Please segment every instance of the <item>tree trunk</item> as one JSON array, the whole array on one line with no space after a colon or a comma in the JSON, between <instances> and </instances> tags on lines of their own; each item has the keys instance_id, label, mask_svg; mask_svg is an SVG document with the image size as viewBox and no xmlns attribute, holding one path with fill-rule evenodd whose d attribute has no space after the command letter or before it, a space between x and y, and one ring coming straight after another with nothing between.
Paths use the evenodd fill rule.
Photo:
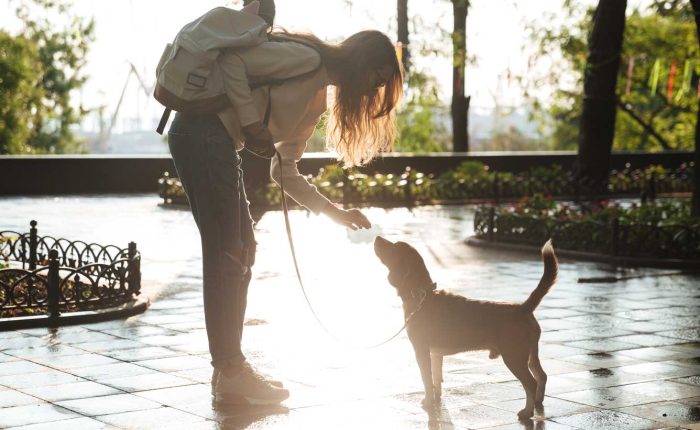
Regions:
<instances>
[{"instance_id":1,"label":"tree trunk","mask_svg":"<svg viewBox=\"0 0 700 430\"><path fill-rule=\"evenodd\" d=\"M693 216L700 217L700 99L697 113L695 133L694 165L694 184L691 211ZM699 45L700 43L700 0L691 0L692 7L694 14Z\"/></svg>"},{"instance_id":2,"label":"tree trunk","mask_svg":"<svg viewBox=\"0 0 700 430\"><path fill-rule=\"evenodd\" d=\"M469 97L465 97L465 73L466 51L466 22L469 4L469 0L452 0L453 7L454 23L452 36L453 42L453 91L451 111L452 115L453 135L453 151L458 152L467 152L469 148L468 123Z\"/></svg>"},{"instance_id":3,"label":"tree trunk","mask_svg":"<svg viewBox=\"0 0 700 430\"><path fill-rule=\"evenodd\" d=\"M410 66L408 46L409 44L408 19L408 0L397 0L397 9L398 25L397 36L398 40L401 44L401 58L405 76L409 76L409 70Z\"/></svg>"},{"instance_id":4,"label":"tree trunk","mask_svg":"<svg viewBox=\"0 0 700 430\"><path fill-rule=\"evenodd\" d=\"M574 171L575 178L590 191L600 192L605 190L610 167L610 154L614 137L617 102L616 87L625 22L626 0L599 0L593 19L593 26L588 42L589 51L584 78L584 89L583 110L580 122L580 129L578 155Z\"/></svg>"}]
</instances>

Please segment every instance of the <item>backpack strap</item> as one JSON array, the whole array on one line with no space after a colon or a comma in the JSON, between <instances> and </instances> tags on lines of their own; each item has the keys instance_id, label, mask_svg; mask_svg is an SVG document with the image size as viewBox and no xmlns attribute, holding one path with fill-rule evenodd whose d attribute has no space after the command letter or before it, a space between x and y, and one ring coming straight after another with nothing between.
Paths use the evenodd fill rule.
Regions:
<instances>
[{"instance_id":1,"label":"backpack strap","mask_svg":"<svg viewBox=\"0 0 700 430\"><path fill-rule=\"evenodd\" d=\"M172 111L171 109L166 107L164 110L157 128L156 131L159 135L162 135L170 115Z\"/></svg>"}]
</instances>

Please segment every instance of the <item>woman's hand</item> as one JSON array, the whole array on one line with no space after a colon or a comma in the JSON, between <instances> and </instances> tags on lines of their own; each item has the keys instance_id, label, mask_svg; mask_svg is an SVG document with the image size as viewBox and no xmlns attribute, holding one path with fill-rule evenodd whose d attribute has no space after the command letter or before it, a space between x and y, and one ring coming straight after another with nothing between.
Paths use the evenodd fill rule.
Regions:
<instances>
[{"instance_id":1,"label":"woman's hand","mask_svg":"<svg viewBox=\"0 0 700 430\"><path fill-rule=\"evenodd\" d=\"M272 158L275 154L275 147L273 141L273 137L267 127L261 122L256 122L242 128L245 138L245 148L252 152L256 155L265 158Z\"/></svg>"},{"instance_id":2,"label":"woman's hand","mask_svg":"<svg viewBox=\"0 0 700 430\"><path fill-rule=\"evenodd\" d=\"M322 212L337 223L353 230L356 230L366 228L366 229L371 228L371 223L363 213L357 209L344 210L337 207L332 203L329 202Z\"/></svg>"}]
</instances>

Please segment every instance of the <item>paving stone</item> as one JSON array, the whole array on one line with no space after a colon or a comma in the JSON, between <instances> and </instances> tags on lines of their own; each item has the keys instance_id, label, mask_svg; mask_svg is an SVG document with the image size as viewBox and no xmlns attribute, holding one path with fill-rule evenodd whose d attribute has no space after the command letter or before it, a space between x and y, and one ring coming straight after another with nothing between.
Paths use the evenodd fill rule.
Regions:
<instances>
[{"instance_id":1,"label":"paving stone","mask_svg":"<svg viewBox=\"0 0 700 430\"><path fill-rule=\"evenodd\" d=\"M619 352L590 352L586 354L565 357L567 362L577 363L595 368L610 367L617 367L622 365L639 363L640 359L629 357L623 354L625 351Z\"/></svg>"},{"instance_id":2,"label":"paving stone","mask_svg":"<svg viewBox=\"0 0 700 430\"><path fill-rule=\"evenodd\" d=\"M38 357L32 358L33 361L52 368L63 370L68 370L78 368L97 366L119 363L119 360L104 355L89 353L81 354L63 356L49 357Z\"/></svg>"},{"instance_id":3,"label":"paving stone","mask_svg":"<svg viewBox=\"0 0 700 430\"><path fill-rule=\"evenodd\" d=\"M15 389L20 389L22 390L37 387L61 385L66 383L81 382L85 380L81 378L64 372L53 370L49 370L47 371L37 372L24 374L10 375L0 377L0 384Z\"/></svg>"},{"instance_id":4,"label":"paving stone","mask_svg":"<svg viewBox=\"0 0 700 430\"><path fill-rule=\"evenodd\" d=\"M51 422L63 420L71 418L79 418L80 415L67 409L51 404L42 403L29 405L11 407L0 409L0 428L5 428L16 427L22 425Z\"/></svg>"},{"instance_id":5,"label":"paving stone","mask_svg":"<svg viewBox=\"0 0 700 430\"><path fill-rule=\"evenodd\" d=\"M5 362L0 365L0 376L24 374L37 372L48 371L52 370L49 367L43 366L39 364L27 361L14 361L10 362Z\"/></svg>"},{"instance_id":6,"label":"paving stone","mask_svg":"<svg viewBox=\"0 0 700 430\"><path fill-rule=\"evenodd\" d=\"M87 351L98 353L104 353L122 349L128 349L144 347L146 344L130 339L119 339L117 340L110 341L88 342L79 344L78 347Z\"/></svg>"},{"instance_id":7,"label":"paving stone","mask_svg":"<svg viewBox=\"0 0 700 430\"><path fill-rule=\"evenodd\" d=\"M187 379L164 373L157 372L128 377L122 377L111 379L101 379L100 383L123 391L130 392L159 389L193 384L192 380Z\"/></svg>"},{"instance_id":8,"label":"paving stone","mask_svg":"<svg viewBox=\"0 0 700 430\"><path fill-rule=\"evenodd\" d=\"M510 424L499 426L485 428L482 430L573 430L576 428L562 424L547 420L543 421L538 421L534 423L522 424L524 423Z\"/></svg>"},{"instance_id":9,"label":"paving stone","mask_svg":"<svg viewBox=\"0 0 700 430\"><path fill-rule=\"evenodd\" d=\"M598 409L589 405L562 400L552 397L546 396L543 403L543 407L536 408L535 415L538 422L544 419L551 419L555 417L571 415L594 411ZM525 402L522 399L516 400L493 402L488 402L487 404L494 407L516 413L523 408Z\"/></svg>"},{"instance_id":10,"label":"paving stone","mask_svg":"<svg viewBox=\"0 0 700 430\"><path fill-rule=\"evenodd\" d=\"M120 363L111 364L100 366L94 366L83 368L72 369L70 372L83 378L95 381L106 379L111 379L117 377L127 377L145 374L152 373L151 369L140 366L130 363L118 362Z\"/></svg>"},{"instance_id":11,"label":"paving stone","mask_svg":"<svg viewBox=\"0 0 700 430\"><path fill-rule=\"evenodd\" d=\"M9 349L2 351L6 354L19 358L31 360L38 358L57 357L64 356L86 354L85 350L66 345L54 345L41 339L41 342L29 347L14 349Z\"/></svg>"},{"instance_id":12,"label":"paving stone","mask_svg":"<svg viewBox=\"0 0 700 430\"><path fill-rule=\"evenodd\" d=\"M199 357L186 355L181 355L181 356L140 361L133 363L137 365L161 371L175 371L202 368L206 368L210 369L211 367L210 361Z\"/></svg>"},{"instance_id":13,"label":"paving stone","mask_svg":"<svg viewBox=\"0 0 700 430\"><path fill-rule=\"evenodd\" d=\"M102 384L88 381L82 382L75 382L67 384L48 386L41 386L23 389L23 392L44 400L51 402L55 402L65 400L80 399L97 397L120 393L120 391Z\"/></svg>"},{"instance_id":14,"label":"paving stone","mask_svg":"<svg viewBox=\"0 0 700 430\"><path fill-rule=\"evenodd\" d=\"M700 385L700 375L696 375L692 376L683 378L671 379L671 381L685 383L697 385Z\"/></svg>"},{"instance_id":15,"label":"paving stone","mask_svg":"<svg viewBox=\"0 0 700 430\"><path fill-rule=\"evenodd\" d=\"M449 411L450 421L456 426L471 428L484 428L506 424L512 424L518 422L517 414L509 411L505 411L490 406L482 405L476 405L476 406L457 409ZM525 403L523 399L523 407Z\"/></svg>"},{"instance_id":16,"label":"paving stone","mask_svg":"<svg viewBox=\"0 0 700 430\"><path fill-rule=\"evenodd\" d=\"M682 426L688 424L695 424L700 423L700 407L686 405L674 402L660 402L624 408L619 409L620 412L626 413L632 415L649 419L663 424L669 426Z\"/></svg>"},{"instance_id":17,"label":"paving stone","mask_svg":"<svg viewBox=\"0 0 700 430\"><path fill-rule=\"evenodd\" d=\"M115 429L114 427L109 425L87 417L83 417L81 418L77 418L58 421L54 421L46 423L24 425L16 427L12 427L6 430L73 430L77 429L84 430L111 430Z\"/></svg>"},{"instance_id":18,"label":"paving stone","mask_svg":"<svg viewBox=\"0 0 700 430\"><path fill-rule=\"evenodd\" d=\"M135 395L169 406L177 407L188 404L204 400L210 401L211 397L211 386L208 384L195 384L190 385L168 388L144 391L136 393Z\"/></svg>"},{"instance_id":19,"label":"paving stone","mask_svg":"<svg viewBox=\"0 0 700 430\"><path fill-rule=\"evenodd\" d=\"M63 401L56 402L57 405L76 412L86 416L94 417L100 415L104 415L160 408L160 404L129 394L116 394L106 396Z\"/></svg>"},{"instance_id":20,"label":"paving stone","mask_svg":"<svg viewBox=\"0 0 700 430\"><path fill-rule=\"evenodd\" d=\"M614 339L617 341L644 346L662 346L680 344L685 342L685 340L666 336L647 334L640 334L636 335L619 336Z\"/></svg>"},{"instance_id":21,"label":"paving stone","mask_svg":"<svg viewBox=\"0 0 700 430\"><path fill-rule=\"evenodd\" d=\"M178 333L177 331L166 329L162 327L155 326L144 324L139 324L126 327L111 328L102 330L100 331L117 337L129 339L138 340L144 337L158 335L170 335Z\"/></svg>"},{"instance_id":22,"label":"paving stone","mask_svg":"<svg viewBox=\"0 0 700 430\"><path fill-rule=\"evenodd\" d=\"M96 417L97 420L110 424L118 428L139 429L169 429L177 427L187 429L192 428L190 424L206 422L204 418L175 409L163 407L158 409L153 409L123 413L113 414Z\"/></svg>"},{"instance_id":23,"label":"paving stone","mask_svg":"<svg viewBox=\"0 0 700 430\"><path fill-rule=\"evenodd\" d=\"M624 429L627 430L646 430L652 428L659 428L654 421L626 414L616 411L598 411L569 416L555 418L554 421L560 423L583 429L612 430Z\"/></svg>"},{"instance_id":24,"label":"paving stone","mask_svg":"<svg viewBox=\"0 0 700 430\"><path fill-rule=\"evenodd\" d=\"M0 408L8 408L12 407L28 405L32 404L41 403L41 400L37 398L20 392L15 390L9 389L0 389Z\"/></svg>"},{"instance_id":25,"label":"paving stone","mask_svg":"<svg viewBox=\"0 0 700 430\"><path fill-rule=\"evenodd\" d=\"M637 345L618 341L616 337L615 339L598 339L569 342L564 343L564 345L598 352L612 352L635 348Z\"/></svg>"},{"instance_id":26,"label":"paving stone","mask_svg":"<svg viewBox=\"0 0 700 430\"><path fill-rule=\"evenodd\" d=\"M672 400L681 399L694 396L692 395L698 391L693 386L666 381L653 381L609 387L600 388L596 388L554 395L555 397L566 400L585 404L602 408L618 408L637 405L665 400Z\"/></svg>"},{"instance_id":27,"label":"paving stone","mask_svg":"<svg viewBox=\"0 0 700 430\"><path fill-rule=\"evenodd\" d=\"M182 353L168 348L160 347L141 347L139 348L123 349L114 351L109 353L110 357L121 361L132 362L155 359L177 356L182 355Z\"/></svg>"}]
</instances>

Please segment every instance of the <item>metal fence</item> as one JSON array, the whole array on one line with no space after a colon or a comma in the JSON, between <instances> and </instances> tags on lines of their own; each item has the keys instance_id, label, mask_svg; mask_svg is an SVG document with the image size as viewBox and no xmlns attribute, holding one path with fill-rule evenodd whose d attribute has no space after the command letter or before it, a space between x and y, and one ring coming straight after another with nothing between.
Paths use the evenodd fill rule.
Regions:
<instances>
[{"instance_id":1,"label":"metal fence","mask_svg":"<svg viewBox=\"0 0 700 430\"><path fill-rule=\"evenodd\" d=\"M367 174L343 170L337 167L330 167L309 179L325 196L346 206L365 206L369 205L383 207L410 206L441 203L457 203L484 200L496 202L519 199L537 193L573 200L618 197L638 197L643 201L655 199L658 195L681 194L690 194L693 188L693 166L684 164L674 169L634 169L627 167L619 171L614 170L609 174L608 187L603 193L587 189L573 180L562 166L542 167L519 173L496 172L491 169L476 171L477 164L464 169L457 168L439 175L422 173L408 167L402 174ZM260 211L279 209L280 192L277 186L271 184L265 188L249 191L248 195L253 209ZM187 204L187 199L179 179L165 174L159 181L159 194L165 204Z\"/></svg>"},{"instance_id":2,"label":"metal fence","mask_svg":"<svg viewBox=\"0 0 700 430\"><path fill-rule=\"evenodd\" d=\"M81 311L94 311L122 305L129 302L140 293L141 285L140 255L134 242L129 243L127 249L111 245L104 246L97 244L38 235L36 220L30 222L30 232L0 231L0 309L0 318L6 318L45 315L49 317L48 325L59 325L60 314Z\"/></svg>"},{"instance_id":3,"label":"metal fence","mask_svg":"<svg viewBox=\"0 0 700 430\"><path fill-rule=\"evenodd\" d=\"M646 224L634 222L621 222L618 218L614 218L608 223L595 220L560 220L552 218L534 218L513 213L499 214L495 207L482 206L477 209L474 220L475 236L494 242L502 242L540 246L550 237L559 248L620 257L662 259L698 260L700 265L700 227L680 224Z\"/></svg>"}]
</instances>

